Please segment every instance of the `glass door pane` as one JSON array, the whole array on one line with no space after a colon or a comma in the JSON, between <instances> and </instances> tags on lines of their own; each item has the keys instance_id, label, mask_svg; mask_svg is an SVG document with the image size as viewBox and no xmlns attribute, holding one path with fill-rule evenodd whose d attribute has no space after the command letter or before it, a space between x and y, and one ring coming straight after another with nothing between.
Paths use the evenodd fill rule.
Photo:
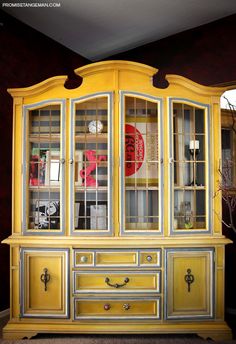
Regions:
<instances>
[{"instance_id":1,"label":"glass door pane","mask_svg":"<svg viewBox=\"0 0 236 344\"><path fill-rule=\"evenodd\" d=\"M90 98L81 102L75 102L75 115L74 136L74 166L73 170L74 178L74 194L73 198L74 210L74 218L72 226L74 229L74 233L86 234L103 233L107 234L111 227L110 209L111 205L110 199L111 195L111 142L110 125L109 121L111 117L108 110L109 104L107 96Z\"/></svg>"},{"instance_id":2,"label":"glass door pane","mask_svg":"<svg viewBox=\"0 0 236 344\"><path fill-rule=\"evenodd\" d=\"M28 123L28 128L25 124L25 132L27 132L28 140L24 148L23 157L25 165L24 181L25 189L29 192L24 195L24 201L23 203L27 210L27 217L24 222L28 232L32 233L61 232L61 183L64 173L61 161L61 109L60 105L50 105L27 111Z\"/></svg>"},{"instance_id":3,"label":"glass door pane","mask_svg":"<svg viewBox=\"0 0 236 344\"><path fill-rule=\"evenodd\" d=\"M176 102L173 105L173 155L174 159L173 166L174 196L173 230L176 231L206 230L206 192L207 186L206 177L207 163L206 154L207 156L206 144L207 140L206 135L207 130L206 125L206 110L195 106Z\"/></svg>"},{"instance_id":4,"label":"glass door pane","mask_svg":"<svg viewBox=\"0 0 236 344\"><path fill-rule=\"evenodd\" d=\"M152 233L160 231L160 206L159 202L160 192L160 150L159 127L159 121L158 102L131 96L124 96L124 104L123 125L122 146L123 156L121 165L123 169L121 185L121 196L125 206L121 204L121 209L125 208L125 213L122 220L123 220L121 231L128 233L139 232L150 232Z\"/></svg>"}]
</instances>

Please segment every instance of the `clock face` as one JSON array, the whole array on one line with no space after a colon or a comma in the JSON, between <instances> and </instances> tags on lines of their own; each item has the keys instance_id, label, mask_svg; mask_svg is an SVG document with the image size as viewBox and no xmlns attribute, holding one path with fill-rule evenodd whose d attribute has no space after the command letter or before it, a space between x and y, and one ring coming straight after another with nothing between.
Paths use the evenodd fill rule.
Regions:
<instances>
[{"instance_id":1,"label":"clock face","mask_svg":"<svg viewBox=\"0 0 236 344\"><path fill-rule=\"evenodd\" d=\"M102 132L103 128L103 123L99 120L95 120L91 121L88 125L88 128L89 132L93 134L100 133Z\"/></svg>"}]
</instances>

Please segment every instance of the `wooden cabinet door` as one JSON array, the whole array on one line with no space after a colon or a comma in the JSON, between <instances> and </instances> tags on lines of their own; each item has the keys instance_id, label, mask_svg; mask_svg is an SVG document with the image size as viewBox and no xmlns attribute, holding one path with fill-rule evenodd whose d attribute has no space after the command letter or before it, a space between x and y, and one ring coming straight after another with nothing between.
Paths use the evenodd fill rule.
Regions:
<instances>
[{"instance_id":1,"label":"wooden cabinet door","mask_svg":"<svg viewBox=\"0 0 236 344\"><path fill-rule=\"evenodd\" d=\"M68 298L69 283L68 272L68 266L69 262L67 249L29 249L23 248L21 251L21 317L48 317L57 318L55 317L66 318L69 316Z\"/></svg>"},{"instance_id":2,"label":"wooden cabinet door","mask_svg":"<svg viewBox=\"0 0 236 344\"><path fill-rule=\"evenodd\" d=\"M200 318L213 318L213 289L214 283L213 278L214 274L213 267L213 249L197 248L195 249L167 249L165 257L166 259L166 307L165 311L167 319L178 319L191 318L195 319Z\"/></svg>"}]
</instances>

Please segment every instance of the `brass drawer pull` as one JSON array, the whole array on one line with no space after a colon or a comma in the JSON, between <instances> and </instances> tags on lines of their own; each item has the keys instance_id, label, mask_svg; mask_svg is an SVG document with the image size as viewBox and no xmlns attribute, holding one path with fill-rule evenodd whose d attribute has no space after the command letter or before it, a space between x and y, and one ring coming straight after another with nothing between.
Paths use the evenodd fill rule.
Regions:
<instances>
[{"instance_id":1,"label":"brass drawer pull","mask_svg":"<svg viewBox=\"0 0 236 344\"><path fill-rule=\"evenodd\" d=\"M131 308L130 304L123 304L123 307L125 310L129 310Z\"/></svg>"},{"instance_id":2,"label":"brass drawer pull","mask_svg":"<svg viewBox=\"0 0 236 344\"><path fill-rule=\"evenodd\" d=\"M152 256L148 255L146 258L147 261L150 262L152 261Z\"/></svg>"},{"instance_id":3,"label":"brass drawer pull","mask_svg":"<svg viewBox=\"0 0 236 344\"><path fill-rule=\"evenodd\" d=\"M124 286L129 282L129 278L127 276L124 280L124 283L123 284L119 284L115 283L117 284L112 284L111 285L110 280L107 276L105 279L105 282L108 286L116 288L120 288Z\"/></svg>"},{"instance_id":4,"label":"brass drawer pull","mask_svg":"<svg viewBox=\"0 0 236 344\"><path fill-rule=\"evenodd\" d=\"M45 287L44 290L47 291L47 284L50 280L50 274L48 274L48 269L46 268L45 267L43 271L45 272L42 274L41 273L40 279L44 284Z\"/></svg>"},{"instance_id":5,"label":"brass drawer pull","mask_svg":"<svg viewBox=\"0 0 236 344\"><path fill-rule=\"evenodd\" d=\"M104 306L104 310L108 311L108 309L109 311L111 307L110 304L105 304Z\"/></svg>"},{"instance_id":6,"label":"brass drawer pull","mask_svg":"<svg viewBox=\"0 0 236 344\"><path fill-rule=\"evenodd\" d=\"M88 259L88 257L86 256L81 256L80 261L83 263L87 263Z\"/></svg>"},{"instance_id":7,"label":"brass drawer pull","mask_svg":"<svg viewBox=\"0 0 236 344\"><path fill-rule=\"evenodd\" d=\"M191 269L187 269L187 273L184 278L185 278L185 281L188 285L188 292L192 291L190 289L191 284L194 282L194 275L191 274Z\"/></svg>"}]
</instances>

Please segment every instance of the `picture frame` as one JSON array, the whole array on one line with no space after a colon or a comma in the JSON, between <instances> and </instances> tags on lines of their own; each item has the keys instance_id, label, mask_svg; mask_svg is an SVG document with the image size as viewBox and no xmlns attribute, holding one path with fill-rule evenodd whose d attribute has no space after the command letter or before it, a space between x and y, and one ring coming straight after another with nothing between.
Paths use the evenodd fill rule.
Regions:
<instances>
[{"instance_id":1,"label":"picture frame","mask_svg":"<svg viewBox=\"0 0 236 344\"><path fill-rule=\"evenodd\" d=\"M91 205L90 208L90 229L105 230L107 229L107 209L106 205L102 204L104 205Z\"/></svg>"},{"instance_id":2,"label":"picture frame","mask_svg":"<svg viewBox=\"0 0 236 344\"><path fill-rule=\"evenodd\" d=\"M143 161L141 161L140 166L135 173L129 175L128 176L126 172L125 182L126 186L134 186L135 184L139 186L145 186L148 182L148 186L157 186L159 181L158 175L158 171L157 167L159 150L158 133L158 123L153 118L149 118L148 123L146 117L135 117L136 122L133 122L134 117L130 118L131 121L126 121L126 125L134 127L138 134L142 139L144 147L144 152ZM125 141L125 150L126 158L125 167L127 167L127 149L126 142L127 134L126 132ZM146 134L148 129L148 135Z\"/></svg>"},{"instance_id":3,"label":"picture frame","mask_svg":"<svg viewBox=\"0 0 236 344\"><path fill-rule=\"evenodd\" d=\"M75 214L74 219L74 223L75 229L78 229L79 227L79 222L80 216L79 218L80 208L80 202L75 202L74 208Z\"/></svg>"},{"instance_id":4,"label":"picture frame","mask_svg":"<svg viewBox=\"0 0 236 344\"><path fill-rule=\"evenodd\" d=\"M29 185L32 186L40 186L45 185L45 181L46 163L46 158L47 150L45 149L33 148L31 152L31 154L29 164Z\"/></svg>"},{"instance_id":5,"label":"picture frame","mask_svg":"<svg viewBox=\"0 0 236 344\"><path fill-rule=\"evenodd\" d=\"M59 186L60 185L61 177L60 155L60 151L49 151L49 149L46 153L46 159L45 178L45 185L55 186Z\"/></svg>"},{"instance_id":6,"label":"picture frame","mask_svg":"<svg viewBox=\"0 0 236 344\"><path fill-rule=\"evenodd\" d=\"M83 170L84 166L84 151L82 150L76 150L75 153L75 162L74 166L75 170L75 178L74 183L75 181L75 186L78 187L82 186L82 182L83 182L82 178L80 174L80 171Z\"/></svg>"},{"instance_id":7,"label":"picture frame","mask_svg":"<svg viewBox=\"0 0 236 344\"><path fill-rule=\"evenodd\" d=\"M35 205L35 209L34 228L37 229L42 229L40 230L49 229L58 229L58 228L60 221L60 201L40 200L36 200Z\"/></svg>"}]
</instances>

